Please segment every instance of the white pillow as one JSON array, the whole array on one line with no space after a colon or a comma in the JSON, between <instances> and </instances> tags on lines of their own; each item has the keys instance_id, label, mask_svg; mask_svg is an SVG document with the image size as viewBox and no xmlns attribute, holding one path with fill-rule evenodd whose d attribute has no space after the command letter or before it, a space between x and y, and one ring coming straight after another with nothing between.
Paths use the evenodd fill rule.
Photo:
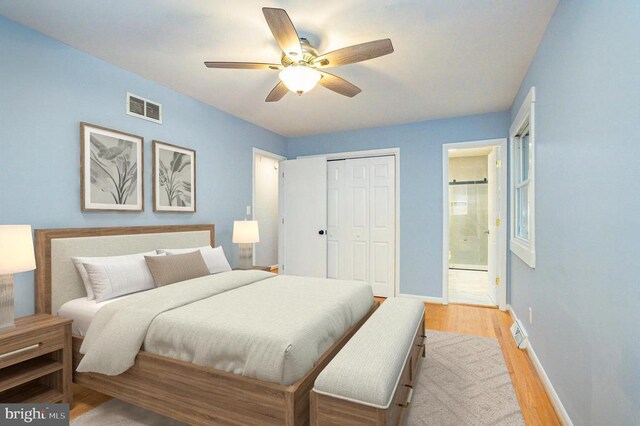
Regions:
<instances>
[{"instance_id":1,"label":"white pillow","mask_svg":"<svg viewBox=\"0 0 640 426\"><path fill-rule=\"evenodd\" d=\"M209 246L200 247L183 249L158 249L157 253L161 255L164 254L170 255L183 254L199 250L200 251L210 273L213 274L224 272L231 271L232 269L224 253L222 246L219 246L215 248Z\"/></svg>"},{"instance_id":2,"label":"white pillow","mask_svg":"<svg viewBox=\"0 0 640 426\"><path fill-rule=\"evenodd\" d=\"M121 260L110 263L84 263L83 265L87 273L88 279L93 289L95 299L97 303L119 296L150 289L155 288L155 283L152 275L147 266L145 259L133 258L135 259Z\"/></svg>"},{"instance_id":3,"label":"white pillow","mask_svg":"<svg viewBox=\"0 0 640 426\"><path fill-rule=\"evenodd\" d=\"M91 285L88 278L87 273L83 264L86 263L96 264L111 263L130 260L133 259L140 259L144 262L144 256L152 256L157 255L155 250L150 252L140 253L128 255L100 257L72 257L71 259L75 266L84 284L86 291L88 300L94 300L95 296Z\"/></svg>"}]
</instances>

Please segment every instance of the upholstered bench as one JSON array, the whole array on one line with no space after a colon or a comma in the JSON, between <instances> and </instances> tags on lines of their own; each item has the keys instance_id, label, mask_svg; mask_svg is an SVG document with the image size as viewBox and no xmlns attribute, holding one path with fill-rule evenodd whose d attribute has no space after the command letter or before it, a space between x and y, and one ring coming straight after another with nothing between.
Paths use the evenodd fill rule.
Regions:
<instances>
[{"instance_id":1,"label":"upholstered bench","mask_svg":"<svg viewBox=\"0 0 640 426\"><path fill-rule=\"evenodd\" d=\"M401 423L413 391L413 383L418 372L419 364L425 353L424 304L418 300L402 298L395 298L386 300L317 377L311 395L311 425L396 425Z\"/></svg>"}]
</instances>

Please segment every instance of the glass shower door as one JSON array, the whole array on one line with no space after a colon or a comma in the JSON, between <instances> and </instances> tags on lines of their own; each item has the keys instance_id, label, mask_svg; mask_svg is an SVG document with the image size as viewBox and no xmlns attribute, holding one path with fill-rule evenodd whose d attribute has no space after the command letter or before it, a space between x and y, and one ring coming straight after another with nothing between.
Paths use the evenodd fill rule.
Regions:
<instances>
[{"instance_id":1,"label":"glass shower door","mask_svg":"<svg viewBox=\"0 0 640 426\"><path fill-rule=\"evenodd\" d=\"M450 246L449 253L449 264L450 268L462 269L487 270L488 266L488 182L484 181L449 182L449 242Z\"/></svg>"}]
</instances>

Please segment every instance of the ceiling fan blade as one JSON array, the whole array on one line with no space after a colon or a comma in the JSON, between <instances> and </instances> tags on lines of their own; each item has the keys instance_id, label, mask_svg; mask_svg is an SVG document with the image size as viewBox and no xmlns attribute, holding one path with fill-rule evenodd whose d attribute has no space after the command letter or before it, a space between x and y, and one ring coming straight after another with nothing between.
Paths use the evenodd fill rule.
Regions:
<instances>
[{"instance_id":1,"label":"ceiling fan blade","mask_svg":"<svg viewBox=\"0 0 640 426\"><path fill-rule=\"evenodd\" d=\"M335 92L348 97L353 97L362 91L361 89L349 82L339 77L329 73L322 71L318 71L323 75L319 82L323 86Z\"/></svg>"},{"instance_id":2,"label":"ceiling fan blade","mask_svg":"<svg viewBox=\"0 0 640 426\"><path fill-rule=\"evenodd\" d=\"M279 70L283 68L283 66L279 64L262 63L240 62L210 62L208 61L204 63L206 67L211 68L236 69L268 69Z\"/></svg>"},{"instance_id":3,"label":"ceiling fan blade","mask_svg":"<svg viewBox=\"0 0 640 426\"><path fill-rule=\"evenodd\" d=\"M262 10L266 20L275 39L285 55L294 60L301 60L303 57L302 50L299 37L293 23L284 9L264 7Z\"/></svg>"},{"instance_id":4,"label":"ceiling fan blade","mask_svg":"<svg viewBox=\"0 0 640 426\"><path fill-rule=\"evenodd\" d=\"M395 51L390 39L382 39L339 49L322 55L315 59L314 63L320 67L332 67L360 62L389 54Z\"/></svg>"},{"instance_id":5,"label":"ceiling fan blade","mask_svg":"<svg viewBox=\"0 0 640 426\"><path fill-rule=\"evenodd\" d=\"M265 102L276 102L280 100L289 90L288 89L282 81L280 81L272 90L269 94L265 100Z\"/></svg>"}]
</instances>

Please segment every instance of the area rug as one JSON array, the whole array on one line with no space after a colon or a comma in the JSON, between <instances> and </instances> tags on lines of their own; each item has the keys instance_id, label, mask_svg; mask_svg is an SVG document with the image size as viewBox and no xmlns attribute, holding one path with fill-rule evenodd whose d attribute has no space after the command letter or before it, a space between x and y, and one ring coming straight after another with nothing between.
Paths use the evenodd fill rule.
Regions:
<instances>
[{"instance_id":1,"label":"area rug","mask_svg":"<svg viewBox=\"0 0 640 426\"><path fill-rule=\"evenodd\" d=\"M496 339L427 330L427 355L423 362L414 390L407 421L407 425L525 425L524 421L499 343Z\"/></svg>"},{"instance_id":2,"label":"area rug","mask_svg":"<svg viewBox=\"0 0 640 426\"><path fill-rule=\"evenodd\" d=\"M106 402L71 421L70 424L74 426L139 426L143 425L164 426L178 426L184 424L147 410L116 399L112 399Z\"/></svg>"},{"instance_id":3,"label":"area rug","mask_svg":"<svg viewBox=\"0 0 640 426\"><path fill-rule=\"evenodd\" d=\"M494 339L427 330L426 358L423 362L415 385L406 425L457 425L524 425L524 421L498 341ZM131 405L120 400L113 399L80 416L70 423L74 426L177 426L182 424L171 419Z\"/></svg>"}]
</instances>

